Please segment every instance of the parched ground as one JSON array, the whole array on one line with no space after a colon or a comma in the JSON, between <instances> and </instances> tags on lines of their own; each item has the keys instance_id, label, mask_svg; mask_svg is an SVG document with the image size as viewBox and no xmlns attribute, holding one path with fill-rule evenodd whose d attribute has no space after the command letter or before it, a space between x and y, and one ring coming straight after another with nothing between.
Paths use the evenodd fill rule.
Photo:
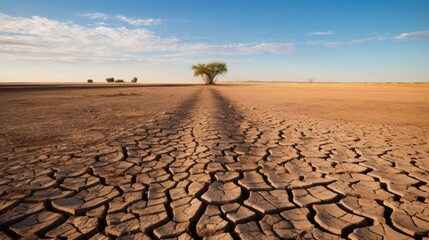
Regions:
<instances>
[{"instance_id":1,"label":"parched ground","mask_svg":"<svg viewBox=\"0 0 429 240\"><path fill-rule=\"evenodd\" d=\"M0 239L36 238L55 239L336 239L427 239L429 226L429 84L258 84L226 84L215 86L187 85L164 86L120 85L76 85L0 86L0 158Z\"/></svg>"}]
</instances>

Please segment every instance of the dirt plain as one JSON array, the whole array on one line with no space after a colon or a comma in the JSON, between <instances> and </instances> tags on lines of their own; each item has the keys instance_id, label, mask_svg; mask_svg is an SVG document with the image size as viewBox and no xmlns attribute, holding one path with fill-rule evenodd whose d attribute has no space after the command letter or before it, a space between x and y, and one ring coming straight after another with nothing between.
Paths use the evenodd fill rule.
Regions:
<instances>
[{"instance_id":1,"label":"dirt plain","mask_svg":"<svg viewBox=\"0 0 429 240\"><path fill-rule=\"evenodd\" d=\"M212 86L194 85L66 84L0 85L0 239L38 238L53 239L342 239L427 239L429 226L429 84L229 83Z\"/></svg>"}]
</instances>

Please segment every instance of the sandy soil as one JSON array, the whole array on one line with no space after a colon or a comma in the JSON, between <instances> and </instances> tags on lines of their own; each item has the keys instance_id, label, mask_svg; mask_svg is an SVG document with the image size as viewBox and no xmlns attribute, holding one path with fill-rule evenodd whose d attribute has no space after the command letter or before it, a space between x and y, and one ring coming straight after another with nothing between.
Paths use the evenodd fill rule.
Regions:
<instances>
[{"instance_id":1,"label":"sandy soil","mask_svg":"<svg viewBox=\"0 0 429 240\"><path fill-rule=\"evenodd\" d=\"M146 85L124 84L113 86L106 84L85 85L81 84L1 84L0 112L1 146L43 146L73 143L75 145L89 144L109 137L122 129L127 129L141 124L160 112L172 110L188 97L202 87L198 85ZM228 83L215 86L239 106L268 111L288 119L300 119L305 118L352 122L358 122L362 124L387 124L391 126L415 126L424 131L429 128L429 84L339 84L271 83L267 84L261 83L241 84Z\"/></svg>"},{"instance_id":2,"label":"sandy soil","mask_svg":"<svg viewBox=\"0 0 429 240\"><path fill-rule=\"evenodd\" d=\"M255 84L237 85L233 84L220 87L228 96L232 96L238 103L273 112L283 114L289 118L309 117L314 119L317 118L329 120L340 120L358 122L364 124L416 125L425 128L429 127L429 84L378 84L370 83L366 84L356 83L315 83L311 84L303 83L272 83L268 84L259 83Z\"/></svg>"},{"instance_id":3,"label":"sandy soil","mask_svg":"<svg viewBox=\"0 0 429 240\"><path fill-rule=\"evenodd\" d=\"M127 236L131 239L199 239L210 236L217 239L421 239L429 237L429 135L429 84L255 84L230 84L212 86L192 85L158 86L126 85L40 85L36 86L0 85L1 136L0 169L0 239L25 237L103 239Z\"/></svg>"},{"instance_id":4,"label":"sandy soil","mask_svg":"<svg viewBox=\"0 0 429 240\"><path fill-rule=\"evenodd\" d=\"M195 87L184 85L177 85L173 87L169 85L161 86L157 85L127 84L116 85L98 84L85 85L79 84L40 84L34 85L22 84L4 85L0 86L0 109L1 147L24 148L32 147L37 148L58 147L62 145L73 146L81 146L93 144L94 142L106 140L120 132L142 124L159 113L171 110L196 91Z\"/></svg>"}]
</instances>

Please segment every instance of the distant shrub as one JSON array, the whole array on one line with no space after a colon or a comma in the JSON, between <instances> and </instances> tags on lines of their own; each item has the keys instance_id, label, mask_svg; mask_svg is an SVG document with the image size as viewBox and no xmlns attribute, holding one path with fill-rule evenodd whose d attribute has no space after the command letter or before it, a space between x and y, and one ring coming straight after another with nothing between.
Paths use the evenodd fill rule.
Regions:
<instances>
[{"instance_id":1,"label":"distant shrub","mask_svg":"<svg viewBox=\"0 0 429 240\"><path fill-rule=\"evenodd\" d=\"M112 83L115 82L114 78L112 77L108 78L106 78L106 80L108 83Z\"/></svg>"},{"instance_id":2,"label":"distant shrub","mask_svg":"<svg viewBox=\"0 0 429 240\"><path fill-rule=\"evenodd\" d=\"M135 83L139 80L138 79L137 77L133 77L134 78L130 81L133 83Z\"/></svg>"},{"instance_id":3,"label":"distant shrub","mask_svg":"<svg viewBox=\"0 0 429 240\"><path fill-rule=\"evenodd\" d=\"M113 81L116 83L121 83L126 82L122 79L118 79Z\"/></svg>"},{"instance_id":4,"label":"distant shrub","mask_svg":"<svg viewBox=\"0 0 429 240\"><path fill-rule=\"evenodd\" d=\"M87 82L88 83L93 83L93 80L92 79L88 79Z\"/></svg>"}]
</instances>

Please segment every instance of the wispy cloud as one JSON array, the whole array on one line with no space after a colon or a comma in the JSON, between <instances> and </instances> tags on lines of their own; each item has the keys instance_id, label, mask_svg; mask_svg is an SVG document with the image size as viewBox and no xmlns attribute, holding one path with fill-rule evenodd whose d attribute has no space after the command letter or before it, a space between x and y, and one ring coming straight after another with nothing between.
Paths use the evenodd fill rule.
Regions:
<instances>
[{"instance_id":1,"label":"wispy cloud","mask_svg":"<svg viewBox=\"0 0 429 240\"><path fill-rule=\"evenodd\" d=\"M162 20L160 19L146 18L148 19L139 19L131 18L121 15L117 15L114 17L133 26L143 26L158 25L162 23Z\"/></svg>"},{"instance_id":2,"label":"wispy cloud","mask_svg":"<svg viewBox=\"0 0 429 240\"><path fill-rule=\"evenodd\" d=\"M425 39L429 39L429 31L415 31L417 32L404 33L394 36L381 35L377 36L347 40L337 41L328 41L324 40L312 41L307 41L306 44L309 45L322 45L328 47L336 47L345 46L356 45L371 41L375 41L396 40L406 40Z\"/></svg>"},{"instance_id":3,"label":"wispy cloud","mask_svg":"<svg viewBox=\"0 0 429 240\"><path fill-rule=\"evenodd\" d=\"M393 38L393 39L398 40L404 40L421 39L429 39L429 31L415 31L417 32L403 33L398 35L394 37Z\"/></svg>"},{"instance_id":4,"label":"wispy cloud","mask_svg":"<svg viewBox=\"0 0 429 240\"><path fill-rule=\"evenodd\" d=\"M233 44L184 44L180 47L184 50L179 52L165 55L166 56L171 56L175 57L184 56L207 55L230 55L233 53L232 55L254 55L258 54L269 53L277 55L283 55L288 54L295 51L296 49L294 45L289 43L237 43Z\"/></svg>"},{"instance_id":5,"label":"wispy cloud","mask_svg":"<svg viewBox=\"0 0 429 240\"><path fill-rule=\"evenodd\" d=\"M0 59L6 60L45 61L69 61L73 62L86 61L96 61L100 62L113 61L188 61L197 57L202 58L211 58L217 56L230 56L262 54L266 53L275 54L287 54L295 50L294 45L289 43L275 43L261 42L221 44L189 43L175 37L160 37L154 32L145 28L135 27L130 28L123 26L114 27L104 26L100 22L99 26L86 26L67 21L58 21L36 16L30 18L20 17L15 17L0 13Z\"/></svg>"},{"instance_id":6,"label":"wispy cloud","mask_svg":"<svg viewBox=\"0 0 429 240\"><path fill-rule=\"evenodd\" d=\"M118 14L113 16L103 13L96 12L94 13L81 13L77 14L78 16L87 18L93 20L102 20L107 21L105 20L114 21L118 21L123 22L136 27L141 26L146 26L159 25L162 23L162 19L146 18L133 18ZM102 22L106 24L108 23Z\"/></svg>"},{"instance_id":7,"label":"wispy cloud","mask_svg":"<svg viewBox=\"0 0 429 240\"><path fill-rule=\"evenodd\" d=\"M382 41L386 39L386 38L381 36L377 36L375 37L371 37L354 39L350 40L340 41L323 41L325 40L317 41L309 41L305 43L308 45L322 45L328 47L337 47L344 46L355 45L370 41Z\"/></svg>"},{"instance_id":8,"label":"wispy cloud","mask_svg":"<svg viewBox=\"0 0 429 240\"><path fill-rule=\"evenodd\" d=\"M110 17L108 15L103 13L96 12L94 13L79 13L78 16L85 17L91 19L95 19L106 20Z\"/></svg>"},{"instance_id":9,"label":"wispy cloud","mask_svg":"<svg viewBox=\"0 0 429 240\"><path fill-rule=\"evenodd\" d=\"M95 26L108 26L108 24L106 22L102 21L98 21L93 24Z\"/></svg>"},{"instance_id":10,"label":"wispy cloud","mask_svg":"<svg viewBox=\"0 0 429 240\"><path fill-rule=\"evenodd\" d=\"M333 35L336 33L333 31L317 31L315 32L310 32L306 35L313 36L318 36L329 35Z\"/></svg>"}]
</instances>

